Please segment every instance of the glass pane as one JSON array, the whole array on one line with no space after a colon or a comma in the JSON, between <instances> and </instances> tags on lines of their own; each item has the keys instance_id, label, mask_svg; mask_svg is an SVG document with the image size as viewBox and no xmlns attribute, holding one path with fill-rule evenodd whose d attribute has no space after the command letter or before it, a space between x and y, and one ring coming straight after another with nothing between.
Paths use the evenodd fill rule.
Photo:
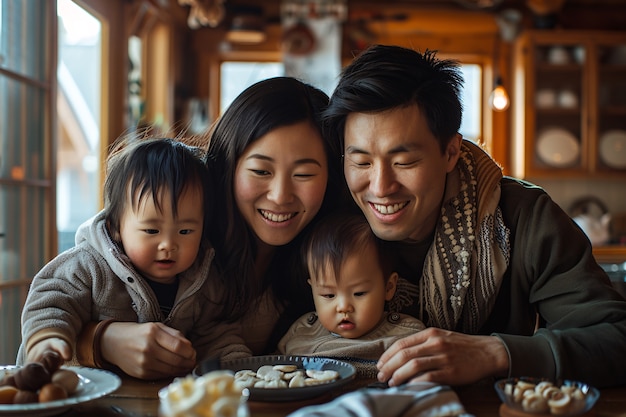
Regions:
<instances>
[{"instance_id":1,"label":"glass pane","mask_svg":"<svg viewBox=\"0 0 626 417\"><path fill-rule=\"evenodd\" d=\"M482 139L481 125L482 111L481 99L482 83L482 66L474 64L462 64L460 68L464 79L464 85L461 94L461 99L463 106L463 112L460 132L464 138L477 142Z\"/></svg>"},{"instance_id":2,"label":"glass pane","mask_svg":"<svg viewBox=\"0 0 626 417\"><path fill-rule=\"evenodd\" d=\"M59 52L57 73L58 89L57 105L58 121L57 186L57 212L58 248L59 252L74 246L74 235L79 225L99 210L100 134L101 80L101 25L98 20L70 0L58 0L59 30Z\"/></svg>"},{"instance_id":3,"label":"glass pane","mask_svg":"<svg viewBox=\"0 0 626 417\"><path fill-rule=\"evenodd\" d=\"M247 87L260 80L276 76L284 76L284 68L282 63L275 62L239 62L230 61L221 63L220 115L238 94ZM460 133L466 138L473 141L478 141L482 139L481 121L482 117L482 107L481 103L482 91L482 66L474 64L462 64L461 69L465 82L461 95L461 99L464 107Z\"/></svg>"},{"instance_id":4,"label":"glass pane","mask_svg":"<svg viewBox=\"0 0 626 417\"><path fill-rule=\"evenodd\" d=\"M584 143L587 130L582 112L582 107L578 103L587 101L585 85L587 81L584 72L584 67L574 60L574 51L579 49L580 45L544 44L536 45L533 53L536 63L534 71L535 89L532 93L536 112L534 127L535 153L533 157L533 163L537 168L562 169L581 169L585 162L580 151Z\"/></svg>"},{"instance_id":5,"label":"glass pane","mask_svg":"<svg viewBox=\"0 0 626 417\"><path fill-rule=\"evenodd\" d=\"M2 337L0 341L0 362L6 364L14 363L20 339L20 315L22 303L25 299L29 280L37 273L39 268L45 261L45 239L32 237L42 236L42 231L47 229L46 206L48 188L44 188L4 185L0 189L0 263L0 283L4 284L0 289L0 333Z\"/></svg>"},{"instance_id":6,"label":"glass pane","mask_svg":"<svg viewBox=\"0 0 626 417\"><path fill-rule=\"evenodd\" d=\"M613 44L599 45L598 58L598 120L597 127L598 149L598 168L609 171L626 169L626 42ZM614 229L616 221L612 221Z\"/></svg>"},{"instance_id":7,"label":"glass pane","mask_svg":"<svg viewBox=\"0 0 626 417\"><path fill-rule=\"evenodd\" d=\"M51 175L50 90L51 86L49 53L55 37L49 34L51 15L55 9L54 2L35 0L0 0L0 66L5 72L0 75L0 333L0 363L14 363L20 339L20 313L31 279L50 256L51 249L47 238L53 231L50 227L50 204L55 198L49 193L53 186Z\"/></svg>"},{"instance_id":8,"label":"glass pane","mask_svg":"<svg viewBox=\"0 0 626 417\"><path fill-rule=\"evenodd\" d=\"M18 288L11 287L4 289L0 289L0 333L2 336L2 340L0 340L0 363L5 364L13 364L15 361L20 342L20 326L19 313L17 316L14 312L20 312L23 301L23 296L21 292Z\"/></svg>"},{"instance_id":9,"label":"glass pane","mask_svg":"<svg viewBox=\"0 0 626 417\"><path fill-rule=\"evenodd\" d=\"M6 77L0 74L0 106L3 110L0 114L0 178L15 180L46 180L50 178L45 158L49 151L48 142L45 131L45 103L47 91Z\"/></svg>"},{"instance_id":10,"label":"glass pane","mask_svg":"<svg viewBox=\"0 0 626 417\"><path fill-rule=\"evenodd\" d=\"M244 89L258 81L272 77L284 75L284 65L280 62L234 62L222 62L220 71L221 75L220 98L220 115L227 108L237 95L243 91Z\"/></svg>"},{"instance_id":11,"label":"glass pane","mask_svg":"<svg viewBox=\"0 0 626 417\"><path fill-rule=\"evenodd\" d=\"M45 81L46 77L47 61L46 47L48 40L46 15L50 5L47 1L43 2L39 0L23 0L19 1L0 1L0 17L1 21L0 26L0 65L6 69L39 81Z\"/></svg>"},{"instance_id":12,"label":"glass pane","mask_svg":"<svg viewBox=\"0 0 626 417\"><path fill-rule=\"evenodd\" d=\"M44 229L47 221L45 210L47 189L38 187L8 186L0 187L0 231L4 235L0 240L0 279L4 282L19 279L31 279L38 271L45 256L45 239L34 239L33 236L39 236Z\"/></svg>"}]
</instances>

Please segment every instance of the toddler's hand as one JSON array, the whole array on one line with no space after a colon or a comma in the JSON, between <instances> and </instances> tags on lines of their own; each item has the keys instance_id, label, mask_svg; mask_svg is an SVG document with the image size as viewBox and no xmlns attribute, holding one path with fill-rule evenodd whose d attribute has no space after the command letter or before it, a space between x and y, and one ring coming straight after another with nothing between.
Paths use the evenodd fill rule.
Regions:
<instances>
[{"instance_id":1,"label":"toddler's hand","mask_svg":"<svg viewBox=\"0 0 626 417\"><path fill-rule=\"evenodd\" d=\"M129 375L143 379L158 379L186 375L192 371L196 363L196 353L191 343L182 333L163 324L154 322L142 323L114 322L107 327L102 336L101 343L101 352L104 359L120 368Z\"/></svg>"},{"instance_id":2,"label":"toddler's hand","mask_svg":"<svg viewBox=\"0 0 626 417\"><path fill-rule=\"evenodd\" d=\"M72 359L72 354L70 346L62 339L53 337L53 338L44 339L32 346L27 355L26 359L26 363L37 362L41 362L46 351L53 351L59 354L64 361L68 361Z\"/></svg>"}]
</instances>

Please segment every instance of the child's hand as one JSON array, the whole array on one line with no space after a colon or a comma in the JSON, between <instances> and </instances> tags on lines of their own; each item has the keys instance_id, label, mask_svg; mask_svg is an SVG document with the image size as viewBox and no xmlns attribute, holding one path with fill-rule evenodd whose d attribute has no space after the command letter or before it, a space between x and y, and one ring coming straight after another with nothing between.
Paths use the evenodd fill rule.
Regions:
<instances>
[{"instance_id":1,"label":"child's hand","mask_svg":"<svg viewBox=\"0 0 626 417\"><path fill-rule=\"evenodd\" d=\"M102 355L105 360L117 366L129 375L143 379L158 379L186 375L192 371L196 363L196 353L190 341L184 337L182 333L161 323L142 323L114 322L109 325L103 333L100 346Z\"/></svg>"},{"instance_id":2,"label":"child's hand","mask_svg":"<svg viewBox=\"0 0 626 417\"><path fill-rule=\"evenodd\" d=\"M26 363L37 362L41 362L46 351L53 351L59 354L64 361L68 361L72 359L72 354L70 346L63 339L57 338L48 338L41 341L32 346L27 355L26 359Z\"/></svg>"}]
</instances>

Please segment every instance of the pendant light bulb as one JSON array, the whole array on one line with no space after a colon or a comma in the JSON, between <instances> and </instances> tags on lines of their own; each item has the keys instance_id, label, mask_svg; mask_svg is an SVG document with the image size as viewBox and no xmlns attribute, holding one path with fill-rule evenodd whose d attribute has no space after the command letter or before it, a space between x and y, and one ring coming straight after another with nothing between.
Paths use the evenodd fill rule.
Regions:
<instances>
[{"instance_id":1,"label":"pendant light bulb","mask_svg":"<svg viewBox=\"0 0 626 417\"><path fill-rule=\"evenodd\" d=\"M491 106L494 111L504 111L509 108L510 102L509 97L507 92L503 85L500 76L496 80L496 85L490 96L489 101Z\"/></svg>"}]
</instances>

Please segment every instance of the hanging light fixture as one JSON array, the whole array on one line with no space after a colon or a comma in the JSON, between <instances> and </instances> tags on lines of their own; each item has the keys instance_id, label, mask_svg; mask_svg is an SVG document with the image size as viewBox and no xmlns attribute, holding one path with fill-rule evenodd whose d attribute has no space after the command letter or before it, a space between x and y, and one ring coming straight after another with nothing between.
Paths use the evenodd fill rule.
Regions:
<instances>
[{"instance_id":1,"label":"hanging light fixture","mask_svg":"<svg viewBox=\"0 0 626 417\"><path fill-rule=\"evenodd\" d=\"M489 97L489 104L494 111L501 112L507 110L510 104L510 100L507 92L503 84L502 78L500 75L500 64L499 60L500 54L501 38L503 35L503 26L500 24L500 31L496 34L493 52L494 55L493 60L493 66L495 78L495 86Z\"/></svg>"},{"instance_id":2,"label":"hanging light fixture","mask_svg":"<svg viewBox=\"0 0 626 417\"><path fill-rule=\"evenodd\" d=\"M490 95L489 100L490 105L494 111L503 111L507 110L510 104L510 100L507 92L502 83L502 79L499 75L498 77L496 77L495 87Z\"/></svg>"}]
</instances>

